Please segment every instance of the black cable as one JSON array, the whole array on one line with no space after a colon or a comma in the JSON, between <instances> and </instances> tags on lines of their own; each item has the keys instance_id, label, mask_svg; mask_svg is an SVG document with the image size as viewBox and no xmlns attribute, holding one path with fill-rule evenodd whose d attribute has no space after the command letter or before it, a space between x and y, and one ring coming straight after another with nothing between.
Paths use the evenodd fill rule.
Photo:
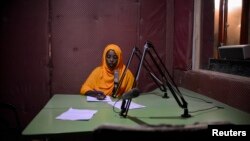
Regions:
<instances>
[{"instance_id":1,"label":"black cable","mask_svg":"<svg viewBox=\"0 0 250 141\"><path fill-rule=\"evenodd\" d=\"M122 99L120 97L118 100L117 99L113 105L113 110L115 113L119 113L119 112L115 110L115 105L118 104L116 103Z\"/></svg>"},{"instance_id":2,"label":"black cable","mask_svg":"<svg viewBox=\"0 0 250 141\"><path fill-rule=\"evenodd\" d=\"M220 106L214 106L209 108L203 109L202 109L194 111L188 111L191 113L199 112L200 111L204 111L215 108L222 109L224 109L224 107ZM214 102L208 101L207 101L201 98L195 97L185 94L182 93L182 95L192 98L200 100L207 103L211 104ZM158 95L156 93L150 92L152 93L147 93L149 94L153 94ZM178 93L175 89L173 90Z\"/></svg>"},{"instance_id":3,"label":"black cable","mask_svg":"<svg viewBox=\"0 0 250 141\"><path fill-rule=\"evenodd\" d=\"M223 109L224 109L224 107L218 106L212 106L212 107L198 110L194 111L190 111L188 112L193 113L203 111L209 110L214 108Z\"/></svg>"},{"instance_id":4,"label":"black cable","mask_svg":"<svg viewBox=\"0 0 250 141\"><path fill-rule=\"evenodd\" d=\"M204 99L192 96L185 94L182 95L192 98L197 99L198 99L207 103L212 103L214 102L204 100Z\"/></svg>"}]
</instances>

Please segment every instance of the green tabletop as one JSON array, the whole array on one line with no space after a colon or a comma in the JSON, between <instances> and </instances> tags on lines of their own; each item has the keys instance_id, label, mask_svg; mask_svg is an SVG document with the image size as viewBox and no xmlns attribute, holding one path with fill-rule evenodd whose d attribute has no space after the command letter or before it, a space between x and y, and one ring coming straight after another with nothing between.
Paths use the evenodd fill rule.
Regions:
<instances>
[{"instance_id":1,"label":"green tabletop","mask_svg":"<svg viewBox=\"0 0 250 141\"><path fill-rule=\"evenodd\" d=\"M44 109L39 112L39 113L31 122L22 133L24 135L48 135L55 134L68 133L85 132L92 131L100 125L100 124L105 123L109 123L121 125L130 125L132 126L137 124L126 118L122 118L117 114L112 111L112 109L104 109L100 110L95 114L91 120L85 121L71 121L61 120L55 119L57 116L69 109L60 108L62 109Z\"/></svg>"},{"instance_id":2,"label":"green tabletop","mask_svg":"<svg viewBox=\"0 0 250 141\"><path fill-rule=\"evenodd\" d=\"M87 102L85 96L77 95L55 94L51 99L23 131L22 134L26 136L37 135L52 135L68 133L81 133L94 131L94 129L103 124L111 124L129 126L137 126L141 124L145 124L156 125L160 124L181 125L187 125L197 123L229 122L233 124L250 124L250 114L241 111L202 95L182 88L180 88L181 92L188 103L188 107L191 117L189 118L181 118L181 114L183 114L183 109L179 107L173 96L169 93L169 99L162 98L163 94L161 91L157 89L151 92L146 93L142 93L139 97L132 99L132 102L146 106L146 107L139 109L133 109L128 111L128 118L119 117L119 109L115 108L115 112L112 106L105 102ZM54 119L59 115L72 107L73 108L99 110L89 121L71 121ZM223 108L217 108L216 106L219 106Z\"/></svg>"},{"instance_id":3,"label":"green tabletop","mask_svg":"<svg viewBox=\"0 0 250 141\"><path fill-rule=\"evenodd\" d=\"M77 108L110 108L110 104L109 106L106 102L87 102L86 98L87 98L86 96L77 94L55 94L48 102L45 106L44 108L70 108L68 107Z\"/></svg>"}]
</instances>

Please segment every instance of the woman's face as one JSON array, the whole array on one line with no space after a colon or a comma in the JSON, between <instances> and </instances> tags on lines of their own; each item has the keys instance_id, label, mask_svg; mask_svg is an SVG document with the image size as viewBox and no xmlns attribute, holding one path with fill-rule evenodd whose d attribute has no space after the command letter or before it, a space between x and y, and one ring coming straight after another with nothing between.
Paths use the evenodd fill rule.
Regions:
<instances>
[{"instance_id":1,"label":"woman's face","mask_svg":"<svg viewBox=\"0 0 250 141\"><path fill-rule=\"evenodd\" d=\"M109 69L113 70L116 66L118 62L118 57L115 52L114 50L109 50L106 55L106 62L109 68Z\"/></svg>"}]
</instances>

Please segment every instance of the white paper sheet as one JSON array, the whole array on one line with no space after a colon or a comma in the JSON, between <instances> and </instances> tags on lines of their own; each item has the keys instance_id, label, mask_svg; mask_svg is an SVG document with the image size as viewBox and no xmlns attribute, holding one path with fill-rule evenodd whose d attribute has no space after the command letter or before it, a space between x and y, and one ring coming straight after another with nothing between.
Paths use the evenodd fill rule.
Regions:
<instances>
[{"instance_id":1,"label":"white paper sheet","mask_svg":"<svg viewBox=\"0 0 250 141\"><path fill-rule=\"evenodd\" d=\"M60 115L56 117L56 119L65 120L90 120L94 115L97 111L98 110L90 110L76 109L70 108L70 109Z\"/></svg>"},{"instance_id":2,"label":"white paper sheet","mask_svg":"<svg viewBox=\"0 0 250 141\"><path fill-rule=\"evenodd\" d=\"M135 109L142 108L147 107L133 102L131 101L129 109ZM116 107L116 108L121 109L121 105L122 101L117 101L119 102L114 103L116 102L108 102L108 104L109 104ZM115 104L115 105L114 106L114 104Z\"/></svg>"},{"instance_id":3,"label":"white paper sheet","mask_svg":"<svg viewBox=\"0 0 250 141\"><path fill-rule=\"evenodd\" d=\"M110 97L111 96L105 96L107 97L103 100L99 100L95 97L87 96L87 101L90 102L112 102L112 101Z\"/></svg>"}]
</instances>

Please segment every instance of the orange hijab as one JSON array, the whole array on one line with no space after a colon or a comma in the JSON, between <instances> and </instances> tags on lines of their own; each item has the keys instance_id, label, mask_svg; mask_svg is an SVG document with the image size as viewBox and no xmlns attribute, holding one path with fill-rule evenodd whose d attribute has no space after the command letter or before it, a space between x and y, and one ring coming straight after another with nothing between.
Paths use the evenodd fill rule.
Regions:
<instances>
[{"instance_id":1,"label":"orange hijab","mask_svg":"<svg viewBox=\"0 0 250 141\"><path fill-rule=\"evenodd\" d=\"M123 63L122 52L119 46L114 44L108 44L105 48L102 57L102 61L101 66L98 67L94 69L90 75L82 86L80 92L81 94L85 94L87 91L94 90L102 91L105 95L112 95L112 93L114 86L114 71L115 70L118 70L119 74L119 81L120 79L122 74L125 69L125 65ZM133 85L134 79L134 77L130 70L127 70L127 71L122 84L118 92L118 95L122 95L125 92L131 89ZM106 55L109 50L114 50L114 51L118 57L118 61L116 66L115 69L113 70L110 70L106 62Z\"/></svg>"}]
</instances>

